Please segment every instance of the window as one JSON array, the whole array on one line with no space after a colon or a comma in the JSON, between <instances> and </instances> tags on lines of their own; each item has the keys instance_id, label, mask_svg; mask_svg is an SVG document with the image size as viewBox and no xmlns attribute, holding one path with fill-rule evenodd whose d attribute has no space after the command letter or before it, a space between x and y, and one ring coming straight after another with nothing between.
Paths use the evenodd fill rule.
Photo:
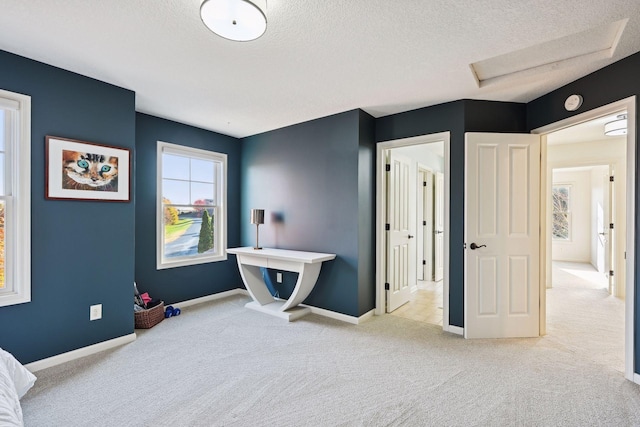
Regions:
<instances>
[{"instance_id":1,"label":"window","mask_svg":"<svg viewBox=\"0 0 640 427\"><path fill-rule=\"evenodd\" d=\"M30 154L31 140L30 129L31 101L29 96L8 92L0 89L0 307L27 302L31 300L30 225L31 210L30 205Z\"/></svg>"},{"instance_id":2,"label":"window","mask_svg":"<svg viewBox=\"0 0 640 427\"><path fill-rule=\"evenodd\" d=\"M570 209L571 203L571 185L553 185L552 192L553 218L553 227L552 232L553 239L560 240L571 240L571 213Z\"/></svg>"},{"instance_id":3,"label":"window","mask_svg":"<svg viewBox=\"0 0 640 427\"><path fill-rule=\"evenodd\" d=\"M226 260L226 175L227 155L158 141L158 157L157 260L157 268L161 269Z\"/></svg>"}]
</instances>

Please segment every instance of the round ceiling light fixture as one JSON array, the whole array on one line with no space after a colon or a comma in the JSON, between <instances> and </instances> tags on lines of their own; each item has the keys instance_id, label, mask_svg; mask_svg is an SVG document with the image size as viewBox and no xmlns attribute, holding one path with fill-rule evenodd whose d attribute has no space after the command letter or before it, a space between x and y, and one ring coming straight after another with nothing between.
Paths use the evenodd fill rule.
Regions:
<instances>
[{"instance_id":1,"label":"round ceiling light fixture","mask_svg":"<svg viewBox=\"0 0 640 427\"><path fill-rule=\"evenodd\" d=\"M267 22L266 17L262 9L254 1L244 0L204 0L201 5L200 12L201 18L204 24L214 33L226 39L236 41L249 41L254 40L263 35L266 30ZM266 9L266 0L264 0L264 5Z\"/></svg>"},{"instance_id":2,"label":"round ceiling light fixture","mask_svg":"<svg viewBox=\"0 0 640 427\"><path fill-rule=\"evenodd\" d=\"M609 122L604 125L604 134L607 136L621 136L627 134L627 114L619 114L615 120Z\"/></svg>"}]
</instances>

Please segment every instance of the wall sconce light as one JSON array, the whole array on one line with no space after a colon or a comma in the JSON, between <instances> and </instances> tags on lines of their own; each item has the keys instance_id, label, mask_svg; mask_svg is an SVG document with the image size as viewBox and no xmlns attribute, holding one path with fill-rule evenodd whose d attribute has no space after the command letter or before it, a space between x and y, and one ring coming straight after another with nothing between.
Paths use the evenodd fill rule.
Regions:
<instances>
[{"instance_id":1,"label":"wall sconce light","mask_svg":"<svg viewBox=\"0 0 640 427\"><path fill-rule=\"evenodd\" d=\"M621 114L617 116L616 120L609 122L604 125L604 134L607 136L619 136L627 134L627 114Z\"/></svg>"},{"instance_id":2,"label":"wall sconce light","mask_svg":"<svg viewBox=\"0 0 640 427\"><path fill-rule=\"evenodd\" d=\"M254 248L252 249L256 250L260 250L262 249L259 245L259 233L258 229L260 224L264 224L264 210L262 209L251 209L251 223L256 225L256 244Z\"/></svg>"}]
</instances>

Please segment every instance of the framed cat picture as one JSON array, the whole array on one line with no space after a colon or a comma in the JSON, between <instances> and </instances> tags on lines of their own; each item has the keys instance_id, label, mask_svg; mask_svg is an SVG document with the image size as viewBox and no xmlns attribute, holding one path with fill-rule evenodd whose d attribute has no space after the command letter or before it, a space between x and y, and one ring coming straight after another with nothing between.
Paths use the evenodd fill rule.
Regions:
<instances>
[{"instance_id":1,"label":"framed cat picture","mask_svg":"<svg viewBox=\"0 0 640 427\"><path fill-rule=\"evenodd\" d=\"M130 202L130 176L131 154L130 149L115 147L88 142L51 136L46 136L46 199L72 199L125 202Z\"/></svg>"}]
</instances>

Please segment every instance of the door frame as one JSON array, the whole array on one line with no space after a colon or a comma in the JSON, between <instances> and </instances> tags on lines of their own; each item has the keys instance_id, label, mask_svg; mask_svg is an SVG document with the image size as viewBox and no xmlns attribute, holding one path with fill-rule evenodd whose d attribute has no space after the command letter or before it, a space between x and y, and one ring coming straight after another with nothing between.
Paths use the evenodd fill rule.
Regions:
<instances>
[{"instance_id":1,"label":"door frame","mask_svg":"<svg viewBox=\"0 0 640 427\"><path fill-rule=\"evenodd\" d=\"M635 374L634 359L634 302L635 298L634 285L636 277L635 266L636 236L635 224L636 182L636 96L632 96L538 128L530 132L541 135L541 171L547 171L546 135L556 131L626 109L627 113L627 122L626 161L626 250L625 289L625 378L640 384L640 375ZM540 335L546 334L546 280L540 280ZM541 233L540 252L540 278L545 277L546 267L547 233ZM547 226L546 211L546 200L542 197L541 204L541 229L546 230ZM547 188L547 177L545 172L541 177L541 188Z\"/></svg>"},{"instance_id":2,"label":"door frame","mask_svg":"<svg viewBox=\"0 0 640 427\"><path fill-rule=\"evenodd\" d=\"M444 236L444 266L443 291L443 331L461 334L460 328L449 326L449 233L450 167L450 131L438 133L387 141L376 144L376 234L376 292L375 315L385 314L385 288L386 266L385 256L386 238L385 226L386 222L386 207L387 203L386 190L386 181L385 176L386 172L385 151L394 148L433 143L442 141L444 146L444 177L445 181L444 222L445 229Z\"/></svg>"}]
</instances>

